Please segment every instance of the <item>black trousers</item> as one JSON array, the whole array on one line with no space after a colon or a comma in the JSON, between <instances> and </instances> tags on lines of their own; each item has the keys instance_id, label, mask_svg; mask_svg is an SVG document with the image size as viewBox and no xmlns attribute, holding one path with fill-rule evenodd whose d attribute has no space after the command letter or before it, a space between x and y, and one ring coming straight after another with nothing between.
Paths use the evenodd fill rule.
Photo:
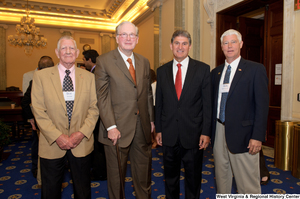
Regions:
<instances>
[{"instance_id":1,"label":"black trousers","mask_svg":"<svg viewBox=\"0 0 300 199\"><path fill-rule=\"evenodd\" d=\"M90 175L91 161L91 154L85 157L78 158L74 156L70 150L68 150L65 156L61 158L57 159L48 159L40 158L41 170L42 187L41 194L41 199L61 199L61 188L63 180L66 162L68 161L71 172L72 182L73 180L74 199L90 199L91 197Z\"/></svg>"},{"instance_id":2,"label":"black trousers","mask_svg":"<svg viewBox=\"0 0 300 199\"><path fill-rule=\"evenodd\" d=\"M36 170L37 172L38 156L38 150L39 138L37 134L37 131L36 130L32 130L32 142L31 149L32 163L32 167L31 171L34 173Z\"/></svg>"},{"instance_id":3,"label":"black trousers","mask_svg":"<svg viewBox=\"0 0 300 199\"><path fill-rule=\"evenodd\" d=\"M167 199L179 199L180 183L180 179L181 161L185 170L185 198L190 199L199 199L200 195L202 175L202 168L203 150L199 150L198 148L186 149L182 147L179 140L176 145L172 147L163 146L163 155L165 182L165 193Z\"/></svg>"},{"instance_id":4,"label":"black trousers","mask_svg":"<svg viewBox=\"0 0 300 199\"><path fill-rule=\"evenodd\" d=\"M99 118L96 124L95 128L93 132L94 136L94 150L92 153L92 170L91 170L93 178L96 180L106 179L107 176L106 161L104 149L104 145L98 141L99 133L100 118Z\"/></svg>"}]
</instances>

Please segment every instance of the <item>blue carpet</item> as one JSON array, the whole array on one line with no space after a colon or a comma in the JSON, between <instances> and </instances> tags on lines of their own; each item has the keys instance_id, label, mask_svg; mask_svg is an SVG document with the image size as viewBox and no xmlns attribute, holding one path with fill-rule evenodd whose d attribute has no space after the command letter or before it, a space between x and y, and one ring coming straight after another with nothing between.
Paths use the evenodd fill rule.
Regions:
<instances>
[{"instance_id":1,"label":"blue carpet","mask_svg":"<svg viewBox=\"0 0 300 199\"><path fill-rule=\"evenodd\" d=\"M41 192L37 187L37 181L32 175L30 168L31 168L31 144L30 137L26 137L23 141L16 142L6 147L4 151L6 154L10 153L7 159L0 163L0 199L14 199L18 198L27 199L36 199L40 198ZM274 161L272 158L266 157L266 164L271 175L271 181L266 185L262 187L262 194L276 194L293 194L300 193L300 180L292 176L290 171L283 171L274 167ZM164 191L164 182L162 156L162 148L158 147L157 149L152 149L152 199L161 199L165 198ZM216 192L214 178L214 162L211 147L210 149L205 150L203 164L202 188L201 193L201 199L210 199L215 198ZM108 199L107 189L107 185L106 181L91 181L92 199ZM134 190L130 173L130 161L128 161L128 167L126 176L125 193L127 199L135 198ZM64 182L68 183L67 187L62 190L62 199L68 199L73 198L73 194L72 182L70 177L70 173L66 170L65 175ZM181 199L184 199L184 172L182 168L181 182L180 187ZM236 193L234 184L232 193Z\"/></svg>"}]
</instances>

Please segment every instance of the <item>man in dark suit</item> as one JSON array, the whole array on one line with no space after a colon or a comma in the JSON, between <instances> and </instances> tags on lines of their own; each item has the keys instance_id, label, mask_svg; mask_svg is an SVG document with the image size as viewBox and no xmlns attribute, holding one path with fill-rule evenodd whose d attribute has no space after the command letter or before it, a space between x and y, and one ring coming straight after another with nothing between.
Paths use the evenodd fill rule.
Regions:
<instances>
[{"instance_id":1,"label":"man in dark suit","mask_svg":"<svg viewBox=\"0 0 300 199\"><path fill-rule=\"evenodd\" d=\"M154 126L153 103L150 73L150 66L149 62L145 57L133 52L135 47L138 42L138 28L133 24L127 21L121 23L116 29L116 42L119 44L117 49L101 55L97 59L97 64L95 72L98 103L101 119L100 126L99 141L104 144L105 153L107 164L107 179L109 198L114 199L120 198L120 180L117 157L116 144L118 141L123 176L122 181L124 181L126 171L128 156L130 157L131 169L136 198L141 199L146 199L151 197L151 145L151 132L153 132Z\"/></svg>"},{"instance_id":2,"label":"man in dark suit","mask_svg":"<svg viewBox=\"0 0 300 199\"><path fill-rule=\"evenodd\" d=\"M217 67L211 72L212 76L213 109L212 132L212 140L214 143L213 153L214 152L215 171L217 188L217 193L224 194L230 194L232 185L232 174L234 176L239 194L261 194L259 167L259 153L262 143L265 139L267 123L269 98L268 89L268 80L265 68L262 64L257 63L243 59L240 55L240 50L243 44L241 35L237 30L230 29L221 35L221 46L226 58L225 63Z\"/></svg>"},{"instance_id":3,"label":"man in dark suit","mask_svg":"<svg viewBox=\"0 0 300 199\"><path fill-rule=\"evenodd\" d=\"M94 136L94 150L92 155L92 159L91 180L93 181L100 180L102 181L107 179L106 162L106 161L103 144L98 141L99 129L100 121L100 117L99 117L94 130L93 132ZM99 55L97 51L95 50L85 50L87 51L83 51L83 61L86 68L86 70L90 71L92 73L96 72L95 71L96 64L96 60Z\"/></svg>"},{"instance_id":4,"label":"man in dark suit","mask_svg":"<svg viewBox=\"0 0 300 199\"><path fill-rule=\"evenodd\" d=\"M82 53L84 57L83 58L84 66L87 68L85 69L93 73L95 72L96 63L96 59L99 55L97 51L95 50L85 50L87 51L83 51L83 53Z\"/></svg>"},{"instance_id":5,"label":"man in dark suit","mask_svg":"<svg viewBox=\"0 0 300 199\"><path fill-rule=\"evenodd\" d=\"M185 198L192 199L199 198L201 186L202 166L203 149L207 147L210 141L211 125L211 96L210 73L210 67L204 63L193 59L188 56L189 51L191 48L191 38L189 33L184 30L178 30L173 33L170 46L173 53L174 60L157 69L156 106L155 104L156 116L156 120L157 143L163 147L164 168L165 180L165 188L166 198L179 199L179 186L181 162L182 160L185 170Z\"/></svg>"},{"instance_id":6,"label":"man in dark suit","mask_svg":"<svg viewBox=\"0 0 300 199\"><path fill-rule=\"evenodd\" d=\"M40 129L39 146L39 151L41 170L42 183L41 198L46 199L61 199L61 189L65 168L66 161L68 161L70 167L73 185L74 194L74 198L79 199L87 199L91 198L90 174L91 163L91 153L93 150L93 142L94 144L93 131L99 115L97 105L97 101L94 75L75 66L75 61L79 54L75 40L69 36L62 36L58 42L55 52L60 61L56 66L35 72L32 84L32 104L34 116Z\"/></svg>"}]
</instances>

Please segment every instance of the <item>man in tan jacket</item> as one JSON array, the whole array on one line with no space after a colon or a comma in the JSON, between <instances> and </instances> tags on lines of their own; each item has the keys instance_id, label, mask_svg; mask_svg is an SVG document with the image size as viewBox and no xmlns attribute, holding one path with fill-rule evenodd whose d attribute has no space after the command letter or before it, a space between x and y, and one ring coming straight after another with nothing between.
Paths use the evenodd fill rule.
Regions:
<instances>
[{"instance_id":1,"label":"man in tan jacket","mask_svg":"<svg viewBox=\"0 0 300 199\"><path fill-rule=\"evenodd\" d=\"M58 41L57 48L55 51L60 61L56 66L39 71L34 74L32 88L32 103L34 115L41 133L39 140L39 153L41 166L42 188L42 199L57 199L61 198L61 186L63 179L66 161L68 161L71 171L74 193L74 198L83 199L91 198L90 177L90 163L94 140L93 135L93 130L97 121L99 113L97 106L97 102L94 75L75 66L75 61L79 53L74 39L68 36L64 36Z\"/></svg>"}]
</instances>

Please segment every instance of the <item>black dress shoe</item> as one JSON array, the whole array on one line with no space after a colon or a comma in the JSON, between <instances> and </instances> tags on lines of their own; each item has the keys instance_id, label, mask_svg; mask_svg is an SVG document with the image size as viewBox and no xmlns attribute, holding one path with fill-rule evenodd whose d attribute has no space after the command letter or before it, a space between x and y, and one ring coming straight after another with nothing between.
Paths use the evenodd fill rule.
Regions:
<instances>
[{"instance_id":1,"label":"black dress shoe","mask_svg":"<svg viewBox=\"0 0 300 199\"><path fill-rule=\"evenodd\" d=\"M103 181L107 180L107 176L97 176L91 175L91 181Z\"/></svg>"},{"instance_id":2,"label":"black dress shoe","mask_svg":"<svg viewBox=\"0 0 300 199\"><path fill-rule=\"evenodd\" d=\"M261 185L267 185L270 180L270 177L267 177L269 178L265 181L261 181Z\"/></svg>"},{"instance_id":3,"label":"black dress shoe","mask_svg":"<svg viewBox=\"0 0 300 199\"><path fill-rule=\"evenodd\" d=\"M37 169L36 169L32 171L33 177L36 178L37 178Z\"/></svg>"}]
</instances>

